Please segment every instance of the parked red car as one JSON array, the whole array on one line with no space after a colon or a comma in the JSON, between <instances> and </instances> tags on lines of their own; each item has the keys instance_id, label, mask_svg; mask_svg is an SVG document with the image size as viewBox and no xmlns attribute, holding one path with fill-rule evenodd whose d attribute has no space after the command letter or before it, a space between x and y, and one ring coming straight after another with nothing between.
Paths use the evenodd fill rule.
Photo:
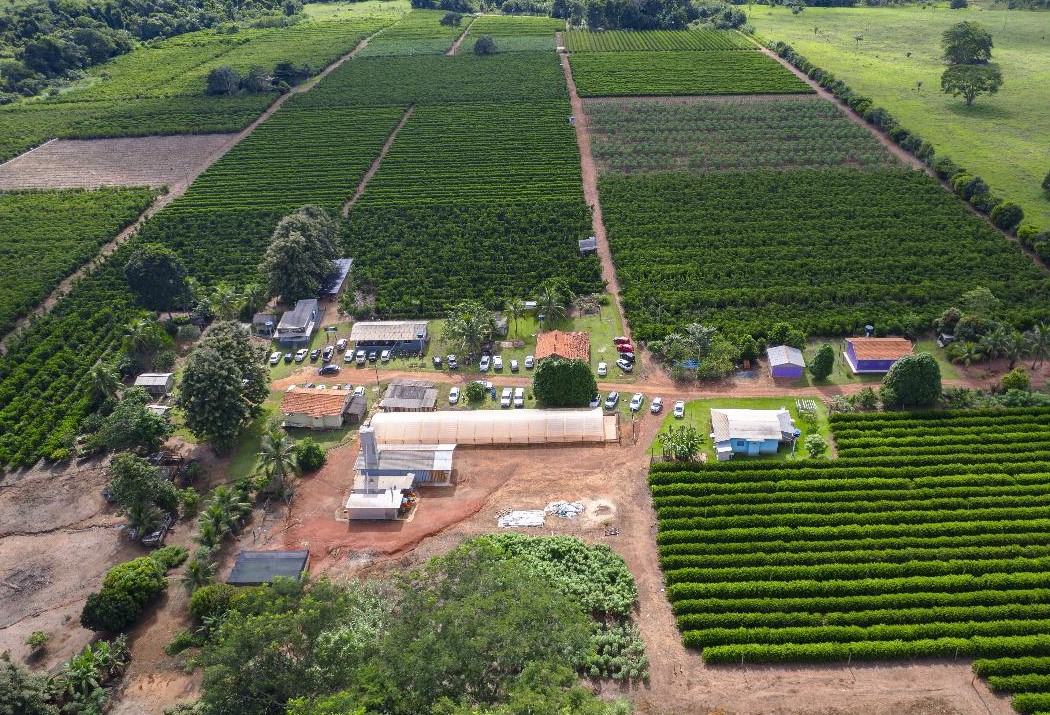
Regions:
<instances>
[{"instance_id":1,"label":"parked red car","mask_svg":"<svg viewBox=\"0 0 1050 715\"><path fill-rule=\"evenodd\" d=\"M618 352L623 353L633 353L634 351L633 345L629 343L623 343L621 344L617 344L617 348Z\"/></svg>"},{"instance_id":2,"label":"parked red car","mask_svg":"<svg viewBox=\"0 0 1050 715\"><path fill-rule=\"evenodd\" d=\"M630 339L624 336L613 338L613 342L615 345L628 344L630 343Z\"/></svg>"}]
</instances>

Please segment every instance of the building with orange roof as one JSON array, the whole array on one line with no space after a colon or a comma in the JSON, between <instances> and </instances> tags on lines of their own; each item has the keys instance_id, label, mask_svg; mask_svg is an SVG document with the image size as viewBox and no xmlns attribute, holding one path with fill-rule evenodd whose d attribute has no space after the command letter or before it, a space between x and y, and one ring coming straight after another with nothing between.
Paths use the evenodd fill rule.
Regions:
<instances>
[{"instance_id":1,"label":"building with orange roof","mask_svg":"<svg viewBox=\"0 0 1050 715\"><path fill-rule=\"evenodd\" d=\"M352 391L336 389L322 389L293 386L283 394L280 410L284 427L291 427L317 429L337 429L343 426L346 414L349 410L353 395Z\"/></svg>"},{"instance_id":2,"label":"building with orange roof","mask_svg":"<svg viewBox=\"0 0 1050 715\"><path fill-rule=\"evenodd\" d=\"M588 363L590 359L589 342L589 333L582 332L546 331L538 334L535 355L537 361L552 357L581 360Z\"/></svg>"},{"instance_id":3,"label":"building with orange roof","mask_svg":"<svg viewBox=\"0 0 1050 715\"><path fill-rule=\"evenodd\" d=\"M847 338L844 356L854 374L869 373L887 373L895 362L906 355L913 354L913 345L909 340L899 337L887 337L881 338L867 337Z\"/></svg>"}]
</instances>

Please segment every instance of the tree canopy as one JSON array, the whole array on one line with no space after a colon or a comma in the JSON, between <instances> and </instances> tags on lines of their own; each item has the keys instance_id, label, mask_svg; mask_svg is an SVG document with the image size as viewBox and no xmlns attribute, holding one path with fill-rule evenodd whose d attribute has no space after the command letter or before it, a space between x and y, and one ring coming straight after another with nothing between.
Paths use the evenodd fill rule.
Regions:
<instances>
[{"instance_id":1,"label":"tree canopy","mask_svg":"<svg viewBox=\"0 0 1050 715\"><path fill-rule=\"evenodd\" d=\"M950 66L942 73L941 82L942 91L952 96L962 96L969 107L977 97L983 94L996 94L1003 83L1003 77L1001 71L997 65L988 63L983 65L967 64L958 64Z\"/></svg>"},{"instance_id":2,"label":"tree canopy","mask_svg":"<svg viewBox=\"0 0 1050 715\"><path fill-rule=\"evenodd\" d=\"M142 450L148 452L156 451L173 432L173 427L167 417L153 413L147 407L153 400L142 388L129 388L123 395L110 414L104 418L102 425L95 438L98 445L110 451L127 450Z\"/></svg>"},{"instance_id":3,"label":"tree canopy","mask_svg":"<svg viewBox=\"0 0 1050 715\"><path fill-rule=\"evenodd\" d=\"M496 324L493 314L479 301L463 301L454 306L448 313L442 331L442 338L455 349L464 352L479 352L483 343L492 339L496 329Z\"/></svg>"},{"instance_id":4,"label":"tree canopy","mask_svg":"<svg viewBox=\"0 0 1050 715\"><path fill-rule=\"evenodd\" d=\"M986 63L990 61L993 47L992 35L979 23L972 21L965 21L956 24L945 30L942 36L943 59L950 65L970 65Z\"/></svg>"},{"instance_id":5,"label":"tree canopy","mask_svg":"<svg viewBox=\"0 0 1050 715\"><path fill-rule=\"evenodd\" d=\"M809 368L811 373L816 379L821 380L827 379L831 374L834 368L835 354L834 350L830 344L825 343L821 346Z\"/></svg>"},{"instance_id":6,"label":"tree canopy","mask_svg":"<svg viewBox=\"0 0 1050 715\"><path fill-rule=\"evenodd\" d=\"M317 295L325 280L332 272L332 261L340 256L337 240L338 225L324 209L314 206L304 206L296 212L284 217L275 228L260 268L266 280L269 297L280 297L286 304Z\"/></svg>"},{"instance_id":7,"label":"tree canopy","mask_svg":"<svg viewBox=\"0 0 1050 715\"><path fill-rule=\"evenodd\" d=\"M885 377L883 383L883 399L891 404L905 406L932 406L940 399L942 389L940 368L932 354L924 352L905 356L895 362Z\"/></svg>"},{"instance_id":8,"label":"tree canopy","mask_svg":"<svg viewBox=\"0 0 1050 715\"><path fill-rule=\"evenodd\" d=\"M143 306L153 310L172 310L185 307L190 295L187 283L187 270L181 259L170 249L160 244L147 243L135 250L131 255L125 268L125 276L129 287L135 292Z\"/></svg>"},{"instance_id":9,"label":"tree canopy","mask_svg":"<svg viewBox=\"0 0 1050 715\"><path fill-rule=\"evenodd\" d=\"M548 407L586 407L597 391L597 384L589 364L581 360L569 360L554 358L549 358L540 362L535 371L533 379L533 393L541 404Z\"/></svg>"}]
</instances>

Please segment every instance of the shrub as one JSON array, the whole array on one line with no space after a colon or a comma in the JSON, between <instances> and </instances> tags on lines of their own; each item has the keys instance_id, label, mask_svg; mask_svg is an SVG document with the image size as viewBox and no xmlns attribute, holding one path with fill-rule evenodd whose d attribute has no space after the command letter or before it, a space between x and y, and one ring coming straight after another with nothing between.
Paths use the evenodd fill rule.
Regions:
<instances>
[{"instance_id":1,"label":"shrub","mask_svg":"<svg viewBox=\"0 0 1050 715\"><path fill-rule=\"evenodd\" d=\"M588 405L597 388L595 378L589 364L580 360L546 359L536 368L533 380L533 392L540 403L549 407L583 407Z\"/></svg>"},{"instance_id":2,"label":"shrub","mask_svg":"<svg viewBox=\"0 0 1050 715\"><path fill-rule=\"evenodd\" d=\"M185 547L179 546L166 546L152 552L150 556L160 567L166 571L179 566L187 560L188 556L188 551Z\"/></svg>"},{"instance_id":3,"label":"shrub","mask_svg":"<svg viewBox=\"0 0 1050 715\"><path fill-rule=\"evenodd\" d=\"M1023 208L1011 202L1003 202L994 207L990 213L990 217L993 223L999 228L1005 230L1011 230L1023 220L1024 216Z\"/></svg>"},{"instance_id":4,"label":"shrub","mask_svg":"<svg viewBox=\"0 0 1050 715\"><path fill-rule=\"evenodd\" d=\"M31 633L24 643L34 649L39 649L45 647L50 638L49 634L43 631L38 630Z\"/></svg>"},{"instance_id":5,"label":"shrub","mask_svg":"<svg viewBox=\"0 0 1050 715\"><path fill-rule=\"evenodd\" d=\"M468 402L475 403L481 402L485 398L486 390L484 386L479 381L472 381L467 384L464 391Z\"/></svg>"},{"instance_id":6,"label":"shrub","mask_svg":"<svg viewBox=\"0 0 1050 715\"><path fill-rule=\"evenodd\" d=\"M295 446L296 455L299 467L305 472L313 472L318 470L325 464L327 459L326 450L311 437L306 437L298 442Z\"/></svg>"},{"instance_id":7,"label":"shrub","mask_svg":"<svg viewBox=\"0 0 1050 715\"><path fill-rule=\"evenodd\" d=\"M969 4L968 0L950 0L950 9L963 9L968 8Z\"/></svg>"},{"instance_id":8,"label":"shrub","mask_svg":"<svg viewBox=\"0 0 1050 715\"><path fill-rule=\"evenodd\" d=\"M1040 232L1039 228L1030 224L1022 224L1017 229L1015 234L1019 241L1023 245L1027 247L1032 247L1037 236L1039 236Z\"/></svg>"},{"instance_id":9,"label":"shrub","mask_svg":"<svg viewBox=\"0 0 1050 715\"><path fill-rule=\"evenodd\" d=\"M814 378L821 380L827 379L833 371L835 355L834 350L830 344L826 343L819 348L818 352L810 366L810 371Z\"/></svg>"},{"instance_id":10,"label":"shrub","mask_svg":"<svg viewBox=\"0 0 1050 715\"><path fill-rule=\"evenodd\" d=\"M804 441L804 445L808 455L811 458L817 458L824 454L828 449L828 445L822 436L815 434L810 434Z\"/></svg>"},{"instance_id":11,"label":"shrub","mask_svg":"<svg viewBox=\"0 0 1050 715\"><path fill-rule=\"evenodd\" d=\"M496 54L498 51L496 44L492 37L488 36L481 36L475 41L474 50L475 54L481 56Z\"/></svg>"},{"instance_id":12,"label":"shrub","mask_svg":"<svg viewBox=\"0 0 1050 715\"><path fill-rule=\"evenodd\" d=\"M929 352L904 356L895 362L884 379L883 386L893 391L889 404L929 406L935 404L942 392L940 370L935 358ZM884 392L884 401L888 398Z\"/></svg>"},{"instance_id":13,"label":"shrub","mask_svg":"<svg viewBox=\"0 0 1050 715\"><path fill-rule=\"evenodd\" d=\"M1050 200L1050 171L1044 178L1041 185L1045 196Z\"/></svg>"},{"instance_id":14,"label":"shrub","mask_svg":"<svg viewBox=\"0 0 1050 715\"><path fill-rule=\"evenodd\" d=\"M1030 389L1030 378L1026 370L1019 365L1001 378L1000 385L1004 391L1015 390L1021 390L1026 391Z\"/></svg>"},{"instance_id":15,"label":"shrub","mask_svg":"<svg viewBox=\"0 0 1050 715\"><path fill-rule=\"evenodd\" d=\"M230 607L236 588L228 584L218 583L200 587L192 595L189 602L189 610L196 622L203 623L207 619L212 619L222 616Z\"/></svg>"},{"instance_id":16,"label":"shrub","mask_svg":"<svg viewBox=\"0 0 1050 715\"><path fill-rule=\"evenodd\" d=\"M955 176L963 171L952 159L946 156L940 156L935 159L932 168L939 178L950 181Z\"/></svg>"},{"instance_id":17,"label":"shrub","mask_svg":"<svg viewBox=\"0 0 1050 715\"><path fill-rule=\"evenodd\" d=\"M183 628L173 636L171 641L165 646L164 651L167 656L174 656L191 647L199 647L203 646L205 641L203 637Z\"/></svg>"},{"instance_id":18,"label":"shrub","mask_svg":"<svg viewBox=\"0 0 1050 715\"><path fill-rule=\"evenodd\" d=\"M86 628L98 631L115 632L123 629L135 621L149 601L166 588L167 582L164 576L164 567L152 558L143 557L117 565L108 571L99 592L90 594L82 612L80 622ZM175 551L167 551L164 559L171 559ZM181 547L171 547L176 550Z\"/></svg>"},{"instance_id":19,"label":"shrub","mask_svg":"<svg viewBox=\"0 0 1050 715\"><path fill-rule=\"evenodd\" d=\"M153 358L151 364L154 371L161 372L169 372L174 366L177 359L177 355L172 349L162 349ZM176 335L178 329L176 327Z\"/></svg>"},{"instance_id":20,"label":"shrub","mask_svg":"<svg viewBox=\"0 0 1050 715\"><path fill-rule=\"evenodd\" d=\"M80 618L81 625L91 630L105 632L117 632L136 620L142 610L127 593L120 591L104 591L91 593L87 599Z\"/></svg>"},{"instance_id":21,"label":"shrub","mask_svg":"<svg viewBox=\"0 0 1050 715\"><path fill-rule=\"evenodd\" d=\"M439 22L443 26L453 26L457 27L461 25L463 16L462 13L456 12L446 12Z\"/></svg>"}]
</instances>

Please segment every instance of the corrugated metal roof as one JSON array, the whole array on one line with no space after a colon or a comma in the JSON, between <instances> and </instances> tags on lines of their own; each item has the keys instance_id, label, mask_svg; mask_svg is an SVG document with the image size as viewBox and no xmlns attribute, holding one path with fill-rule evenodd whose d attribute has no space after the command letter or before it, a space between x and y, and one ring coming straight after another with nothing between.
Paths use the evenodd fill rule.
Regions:
<instances>
[{"instance_id":1,"label":"corrugated metal roof","mask_svg":"<svg viewBox=\"0 0 1050 715\"><path fill-rule=\"evenodd\" d=\"M853 346L857 360L895 360L912 353L913 349L912 343L906 339L898 337L870 338L851 338L846 341Z\"/></svg>"},{"instance_id":2,"label":"corrugated metal roof","mask_svg":"<svg viewBox=\"0 0 1050 715\"><path fill-rule=\"evenodd\" d=\"M384 410L412 410L433 409L437 399L437 390L434 383L424 381L408 380L395 380L390 383L384 396L380 403L380 408Z\"/></svg>"},{"instance_id":3,"label":"corrugated metal roof","mask_svg":"<svg viewBox=\"0 0 1050 715\"><path fill-rule=\"evenodd\" d=\"M456 445L451 443L443 445L398 445L394 447L381 448L378 452L378 465L376 469L386 471L452 471L453 455ZM363 458L359 457L355 466L358 470L365 469Z\"/></svg>"},{"instance_id":4,"label":"corrugated metal roof","mask_svg":"<svg viewBox=\"0 0 1050 715\"><path fill-rule=\"evenodd\" d=\"M312 315L317 311L318 303L316 299L305 299L297 302L293 309L285 312L282 316L277 330L285 330L299 328L305 328L308 324Z\"/></svg>"},{"instance_id":5,"label":"corrugated metal roof","mask_svg":"<svg viewBox=\"0 0 1050 715\"><path fill-rule=\"evenodd\" d=\"M805 360L802 352L796 348L782 345L768 348L767 353L767 357L771 366L790 365L805 367Z\"/></svg>"},{"instance_id":6,"label":"corrugated metal roof","mask_svg":"<svg viewBox=\"0 0 1050 715\"><path fill-rule=\"evenodd\" d=\"M143 373L136 377L134 385L139 387L152 386L166 386L172 378L173 373Z\"/></svg>"},{"instance_id":7,"label":"corrugated metal roof","mask_svg":"<svg viewBox=\"0 0 1050 715\"><path fill-rule=\"evenodd\" d=\"M745 439L751 441L762 441L770 439L781 440L784 432L789 432L794 429L790 415L784 407L779 410L721 409L712 408L711 413L713 440L717 443L733 439Z\"/></svg>"},{"instance_id":8,"label":"corrugated metal roof","mask_svg":"<svg viewBox=\"0 0 1050 715\"><path fill-rule=\"evenodd\" d=\"M271 582L276 577L284 577L299 578L306 567L310 552L303 550L299 551L240 551L227 583L236 585L253 585Z\"/></svg>"},{"instance_id":9,"label":"corrugated metal roof","mask_svg":"<svg viewBox=\"0 0 1050 715\"><path fill-rule=\"evenodd\" d=\"M423 321L367 321L354 323L351 329L350 340L355 342L362 341L410 341L417 340L420 334L427 335L427 323Z\"/></svg>"}]
</instances>

